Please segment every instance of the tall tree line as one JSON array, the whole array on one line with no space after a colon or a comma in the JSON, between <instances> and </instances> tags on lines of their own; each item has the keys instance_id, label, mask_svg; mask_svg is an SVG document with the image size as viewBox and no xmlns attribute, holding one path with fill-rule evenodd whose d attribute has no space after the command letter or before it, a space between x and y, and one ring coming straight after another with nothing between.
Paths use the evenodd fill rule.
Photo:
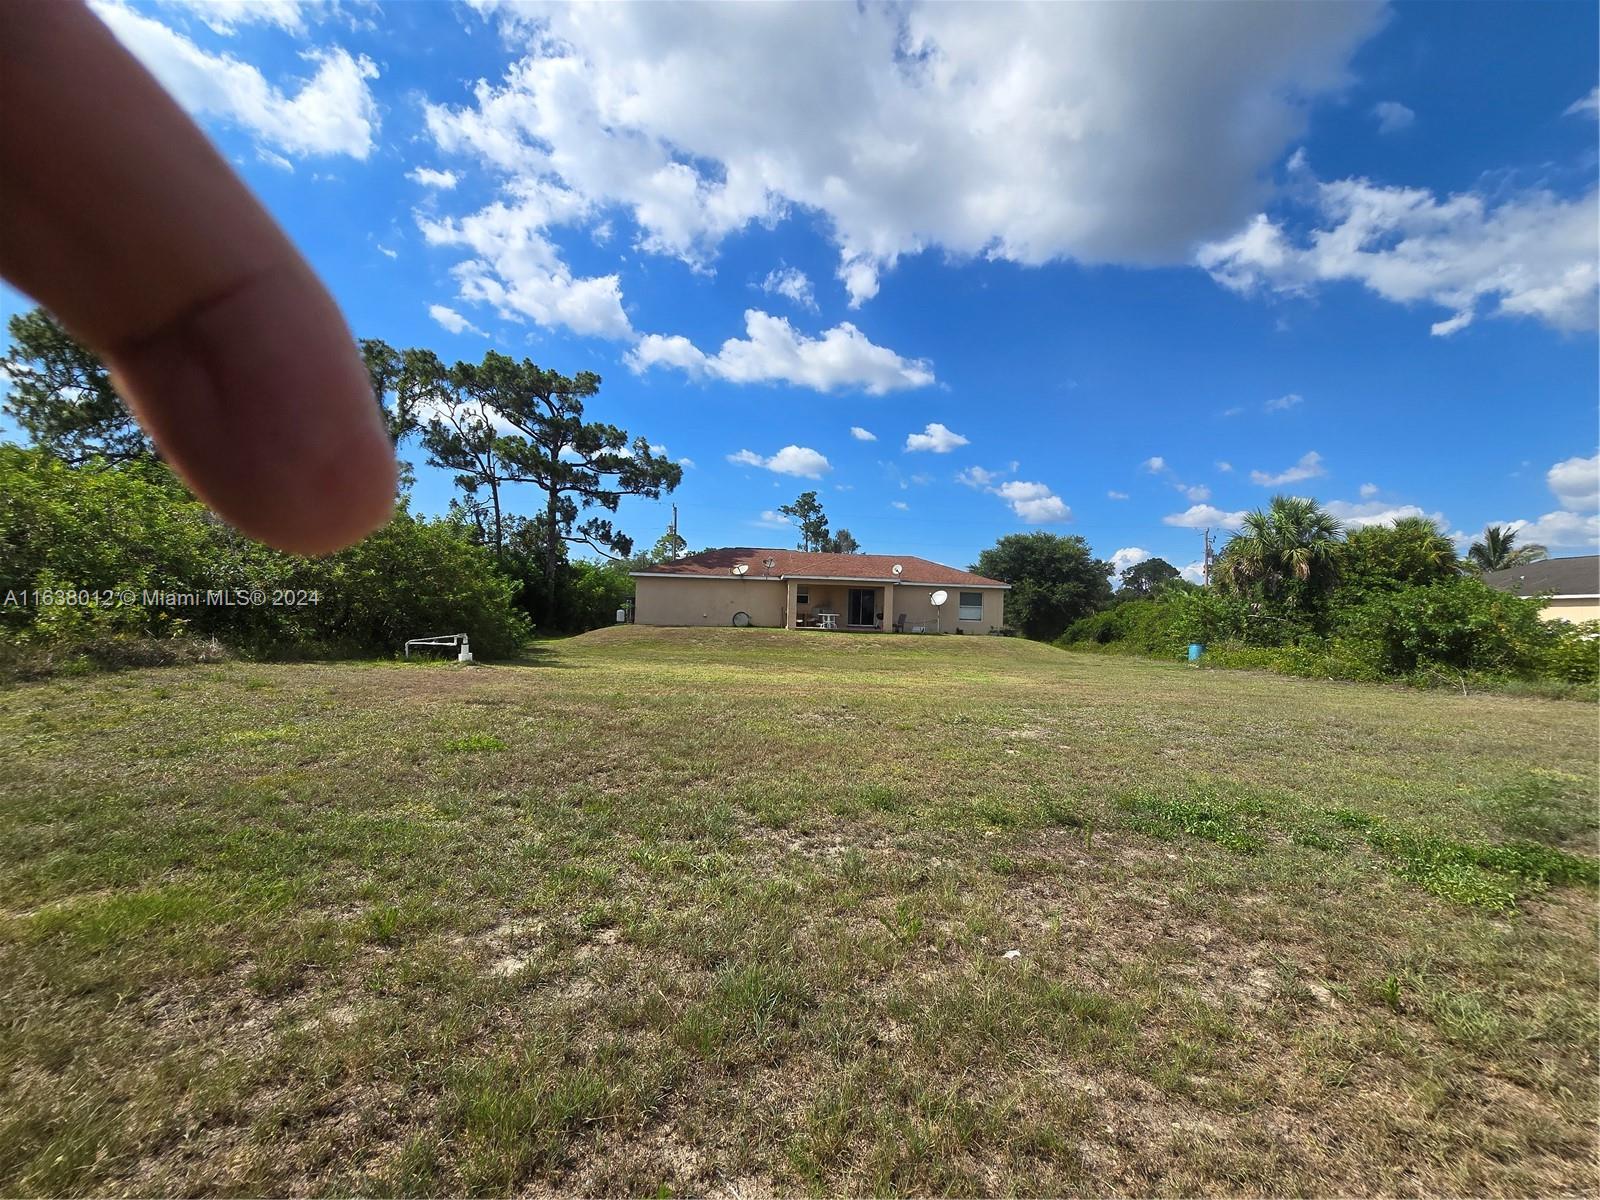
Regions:
<instances>
[{"instance_id":1,"label":"tall tree line","mask_svg":"<svg viewBox=\"0 0 1600 1200\"><path fill-rule=\"evenodd\" d=\"M634 543L613 519L624 496L657 499L680 485L683 469L619 426L588 418L585 405L600 393L601 376L587 370L570 376L490 350L480 362L445 363L427 349L398 349L378 339L362 339L360 347L385 424L396 447L417 441L429 464L451 473L461 498L451 509L476 527L504 567L513 531L522 548L537 543L545 611L551 611L567 545L583 545L610 559L627 559ZM3 409L35 444L74 464L97 456L115 462L155 456L155 448L122 402L105 367L41 308L10 320L12 344L3 364L12 384ZM515 492L524 487L538 494L531 516L516 512ZM409 486L410 473L402 472L402 488Z\"/></svg>"}]
</instances>

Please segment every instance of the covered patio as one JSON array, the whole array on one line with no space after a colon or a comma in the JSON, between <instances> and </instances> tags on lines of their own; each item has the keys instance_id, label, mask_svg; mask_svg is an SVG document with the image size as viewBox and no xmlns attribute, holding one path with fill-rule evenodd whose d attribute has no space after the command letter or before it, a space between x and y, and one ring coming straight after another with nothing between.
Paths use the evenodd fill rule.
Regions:
<instances>
[{"instance_id":1,"label":"covered patio","mask_svg":"<svg viewBox=\"0 0 1600 1200\"><path fill-rule=\"evenodd\" d=\"M851 581L791 579L787 581L789 623L795 628L810 629L869 631L890 628L893 622L892 588L885 586L865 586Z\"/></svg>"}]
</instances>

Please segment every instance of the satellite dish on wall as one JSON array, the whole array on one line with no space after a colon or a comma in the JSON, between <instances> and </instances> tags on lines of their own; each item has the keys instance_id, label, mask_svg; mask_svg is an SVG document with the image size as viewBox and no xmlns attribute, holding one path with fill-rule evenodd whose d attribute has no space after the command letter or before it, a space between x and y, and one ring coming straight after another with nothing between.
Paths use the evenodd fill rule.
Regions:
<instances>
[{"instance_id":1,"label":"satellite dish on wall","mask_svg":"<svg viewBox=\"0 0 1600 1200\"><path fill-rule=\"evenodd\" d=\"M904 569L902 564L897 563L892 566L892 574L898 576L902 574Z\"/></svg>"},{"instance_id":2,"label":"satellite dish on wall","mask_svg":"<svg viewBox=\"0 0 1600 1200\"><path fill-rule=\"evenodd\" d=\"M749 568L748 564L740 563L732 567L732 573L736 576L742 576L746 574Z\"/></svg>"},{"instance_id":3,"label":"satellite dish on wall","mask_svg":"<svg viewBox=\"0 0 1600 1200\"><path fill-rule=\"evenodd\" d=\"M942 606L948 599L948 595L947 591L941 589L932 593L930 597L930 603L937 608Z\"/></svg>"}]
</instances>

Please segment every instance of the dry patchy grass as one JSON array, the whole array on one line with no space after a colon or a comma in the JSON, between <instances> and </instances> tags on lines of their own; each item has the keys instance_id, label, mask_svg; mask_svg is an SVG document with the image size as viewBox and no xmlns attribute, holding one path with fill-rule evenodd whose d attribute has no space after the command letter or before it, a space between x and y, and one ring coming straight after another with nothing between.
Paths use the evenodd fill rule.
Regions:
<instances>
[{"instance_id":1,"label":"dry patchy grass","mask_svg":"<svg viewBox=\"0 0 1600 1200\"><path fill-rule=\"evenodd\" d=\"M1008 640L622 629L546 646L522 665L210 665L27 684L0 694L0 1192L8 1194L389 1193L1595 1193L1596 711L1579 703L1438 695L1079 656Z\"/></svg>"}]
</instances>

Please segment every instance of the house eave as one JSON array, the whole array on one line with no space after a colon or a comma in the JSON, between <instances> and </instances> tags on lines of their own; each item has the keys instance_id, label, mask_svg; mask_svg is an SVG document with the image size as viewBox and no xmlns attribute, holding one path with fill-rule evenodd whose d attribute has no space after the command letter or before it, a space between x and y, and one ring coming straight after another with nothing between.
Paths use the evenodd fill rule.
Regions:
<instances>
[{"instance_id":1,"label":"house eave","mask_svg":"<svg viewBox=\"0 0 1600 1200\"><path fill-rule=\"evenodd\" d=\"M984 590L1011 590L1011 585L1002 583L936 582L909 580L904 578L844 577L802 574L792 575L735 575L730 572L726 575L696 574L669 572L628 572L631 578L661 578L703 580L741 579L774 582L796 581L805 582L839 582L870 585L901 586L914 586L949 589Z\"/></svg>"},{"instance_id":2,"label":"house eave","mask_svg":"<svg viewBox=\"0 0 1600 1200\"><path fill-rule=\"evenodd\" d=\"M923 581L899 577L884 578L801 574L793 574L774 577L779 579L812 582L837 582L905 586L915 586L950 589L1009 589L1011 585L992 583L981 584L964 582L957 583Z\"/></svg>"}]
</instances>

